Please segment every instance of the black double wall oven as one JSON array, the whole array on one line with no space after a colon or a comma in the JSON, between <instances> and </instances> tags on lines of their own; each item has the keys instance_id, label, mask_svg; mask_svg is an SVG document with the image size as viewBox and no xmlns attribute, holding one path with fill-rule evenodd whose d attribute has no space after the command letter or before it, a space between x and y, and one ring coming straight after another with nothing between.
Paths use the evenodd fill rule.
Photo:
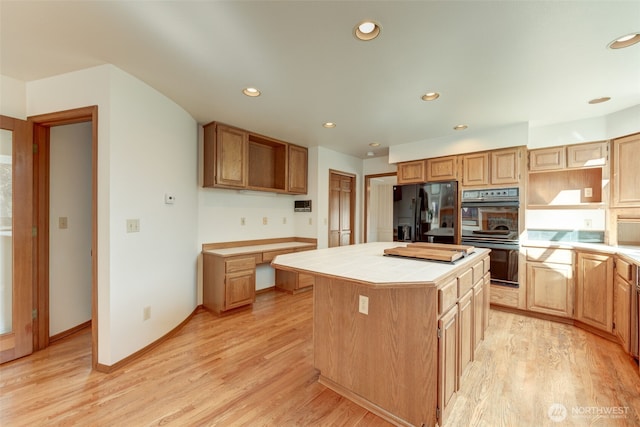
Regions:
<instances>
[{"instance_id":1,"label":"black double wall oven","mask_svg":"<svg viewBox=\"0 0 640 427\"><path fill-rule=\"evenodd\" d=\"M519 249L519 216L520 200L518 187L476 190L463 190L461 201L461 224L462 244L491 249L490 262L491 280L492 284L519 288L518 271Z\"/></svg>"}]
</instances>

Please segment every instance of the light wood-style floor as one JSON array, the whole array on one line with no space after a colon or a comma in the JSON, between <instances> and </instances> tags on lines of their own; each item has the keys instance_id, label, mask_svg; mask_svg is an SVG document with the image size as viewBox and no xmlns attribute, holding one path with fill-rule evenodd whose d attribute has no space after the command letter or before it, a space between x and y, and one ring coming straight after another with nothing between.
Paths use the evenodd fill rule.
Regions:
<instances>
[{"instance_id":1,"label":"light wood-style floor","mask_svg":"<svg viewBox=\"0 0 640 427\"><path fill-rule=\"evenodd\" d=\"M389 426L386 422L317 383L318 374L313 368L312 341L312 292L295 295L270 292L258 296L254 308L220 319L205 311L198 312L180 332L143 357L110 374L94 373L90 368L90 333L88 329L28 357L0 366L0 426L44 426L57 425L106 426L193 425L248 426ZM640 426L640 376L635 365L615 344L574 327L492 310L487 337L468 371L447 426ZM556 424L548 415L549 406L555 403L564 405L567 411L565 420ZM608 414L613 411L620 413L617 419Z\"/></svg>"}]
</instances>

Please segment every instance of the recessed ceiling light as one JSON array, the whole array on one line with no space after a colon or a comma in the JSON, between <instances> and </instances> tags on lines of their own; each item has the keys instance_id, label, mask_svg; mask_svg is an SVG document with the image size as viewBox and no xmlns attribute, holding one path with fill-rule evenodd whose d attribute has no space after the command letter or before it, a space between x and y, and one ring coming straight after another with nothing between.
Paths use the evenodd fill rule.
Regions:
<instances>
[{"instance_id":1,"label":"recessed ceiling light","mask_svg":"<svg viewBox=\"0 0 640 427\"><path fill-rule=\"evenodd\" d=\"M354 36L358 39L363 41L367 41L375 39L379 35L381 31L381 27L374 21L367 20L361 22L354 27Z\"/></svg>"},{"instance_id":2,"label":"recessed ceiling light","mask_svg":"<svg viewBox=\"0 0 640 427\"><path fill-rule=\"evenodd\" d=\"M456 125L456 126L452 128L457 131L462 130L464 130L468 128L468 126L463 124L459 124L461 125Z\"/></svg>"},{"instance_id":3,"label":"recessed ceiling light","mask_svg":"<svg viewBox=\"0 0 640 427\"><path fill-rule=\"evenodd\" d=\"M640 33L632 33L621 37L611 42L608 46L611 49L616 49L625 48L633 45L640 42Z\"/></svg>"},{"instance_id":4,"label":"recessed ceiling light","mask_svg":"<svg viewBox=\"0 0 640 427\"><path fill-rule=\"evenodd\" d=\"M336 124L332 122L325 122L324 124L323 122L323 127L328 128L335 128L336 126Z\"/></svg>"},{"instance_id":5,"label":"recessed ceiling light","mask_svg":"<svg viewBox=\"0 0 640 427\"><path fill-rule=\"evenodd\" d=\"M380 143L376 142L371 142L373 143L369 143L369 146L373 147L377 147L380 146Z\"/></svg>"},{"instance_id":6,"label":"recessed ceiling light","mask_svg":"<svg viewBox=\"0 0 640 427\"><path fill-rule=\"evenodd\" d=\"M247 87L242 90L243 94L250 97L256 97L261 95L261 92L257 89L253 87Z\"/></svg>"},{"instance_id":7,"label":"recessed ceiling light","mask_svg":"<svg viewBox=\"0 0 640 427\"><path fill-rule=\"evenodd\" d=\"M608 97L599 97L601 98L596 98L588 101L589 104L597 104L609 101L612 98Z\"/></svg>"},{"instance_id":8,"label":"recessed ceiling light","mask_svg":"<svg viewBox=\"0 0 640 427\"><path fill-rule=\"evenodd\" d=\"M430 101L438 99L440 95L438 92L429 92L422 95L421 99L424 101Z\"/></svg>"}]
</instances>

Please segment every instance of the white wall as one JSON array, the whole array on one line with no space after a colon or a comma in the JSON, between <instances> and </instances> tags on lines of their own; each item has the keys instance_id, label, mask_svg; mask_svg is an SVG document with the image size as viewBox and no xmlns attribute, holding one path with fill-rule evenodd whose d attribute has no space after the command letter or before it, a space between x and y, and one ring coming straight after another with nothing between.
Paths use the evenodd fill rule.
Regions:
<instances>
[{"instance_id":1,"label":"white wall","mask_svg":"<svg viewBox=\"0 0 640 427\"><path fill-rule=\"evenodd\" d=\"M194 119L180 107L147 85L113 66L106 65L27 83L27 114L34 115L98 104L98 287L99 345L98 362L107 365L113 364L160 338L189 316L196 306L197 215L197 127ZM130 218L140 219L141 229L139 233L126 233L126 220ZM164 205L164 195L168 191L176 197L175 205ZM151 307L151 319L143 321L143 307Z\"/></svg>"},{"instance_id":2,"label":"white wall","mask_svg":"<svg viewBox=\"0 0 640 427\"><path fill-rule=\"evenodd\" d=\"M26 83L6 76L0 75L0 114L11 117L21 119L26 119Z\"/></svg>"},{"instance_id":3,"label":"white wall","mask_svg":"<svg viewBox=\"0 0 640 427\"><path fill-rule=\"evenodd\" d=\"M54 127L50 131L50 178L49 237L50 259L49 282L49 304L50 336L69 330L91 319L92 266L91 261L92 227L92 123L80 123ZM59 217L67 217L67 228L59 228Z\"/></svg>"},{"instance_id":4,"label":"white wall","mask_svg":"<svg viewBox=\"0 0 640 427\"><path fill-rule=\"evenodd\" d=\"M418 159L460 154L471 152L515 146L527 145L528 139L528 123L525 122L499 128L486 129L477 131L466 130L457 132L455 135L403 144L396 145L389 147L389 162L394 163Z\"/></svg>"}]
</instances>

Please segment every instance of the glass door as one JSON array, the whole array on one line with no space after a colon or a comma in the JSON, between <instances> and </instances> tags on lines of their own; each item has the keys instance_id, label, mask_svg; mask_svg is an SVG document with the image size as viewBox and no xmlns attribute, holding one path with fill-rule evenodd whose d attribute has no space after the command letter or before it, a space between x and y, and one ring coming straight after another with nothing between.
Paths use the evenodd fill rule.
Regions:
<instances>
[{"instance_id":1,"label":"glass door","mask_svg":"<svg viewBox=\"0 0 640 427\"><path fill-rule=\"evenodd\" d=\"M29 140L26 121L0 116L0 363L32 353L32 207L33 203L32 172L32 145Z\"/></svg>"}]
</instances>

